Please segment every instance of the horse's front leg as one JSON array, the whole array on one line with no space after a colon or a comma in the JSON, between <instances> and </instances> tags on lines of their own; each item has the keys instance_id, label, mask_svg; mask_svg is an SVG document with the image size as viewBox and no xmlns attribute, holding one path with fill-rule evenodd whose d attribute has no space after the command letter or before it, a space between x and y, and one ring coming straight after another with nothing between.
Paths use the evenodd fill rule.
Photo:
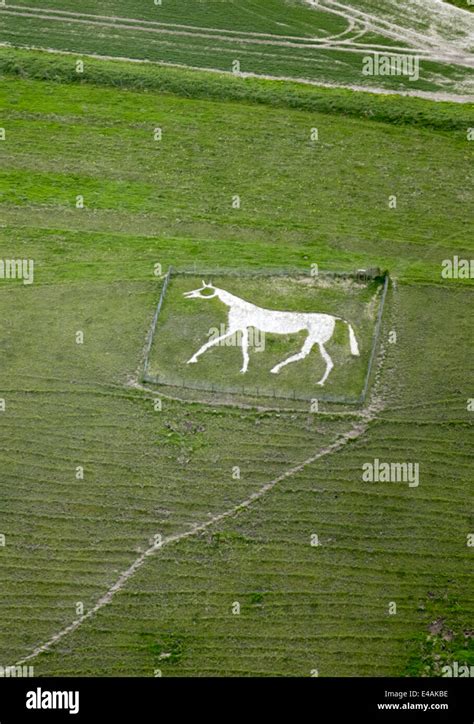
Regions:
<instances>
[{"instance_id":1,"label":"horse's front leg","mask_svg":"<svg viewBox=\"0 0 474 724\"><path fill-rule=\"evenodd\" d=\"M249 336L248 327L245 327L242 331L242 339L241 343L242 347L243 365L240 371L242 373L246 373L248 366L249 362L248 347Z\"/></svg>"},{"instance_id":2,"label":"horse's front leg","mask_svg":"<svg viewBox=\"0 0 474 724\"><path fill-rule=\"evenodd\" d=\"M187 364L194 363L198 362L198 357L210 348L216 345L221 341L227 338L235 333L236 329L230 329L223 334L214 339L207 342L187 361Z\"/></svg>"}]
</instances>

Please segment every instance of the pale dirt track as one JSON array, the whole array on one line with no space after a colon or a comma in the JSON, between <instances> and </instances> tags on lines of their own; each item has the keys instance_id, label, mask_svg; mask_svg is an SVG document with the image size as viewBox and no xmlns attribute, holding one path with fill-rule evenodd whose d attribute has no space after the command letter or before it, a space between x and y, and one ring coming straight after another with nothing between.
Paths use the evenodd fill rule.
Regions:
<instances>
[{"instance_id":1,"label":"pale dirt track","mask_svg":"<svg viewBox=\"0 0 474 724\"><path fill-rule=\"evenodd\" d=\"M249 72L241 72L237 74L219 69L188 65L163 61L152 61L120 56L115 56L69 51L65 51L39 46L14 46L22 48L36 50L61 55L70 55L75 57L90 58L101 60L111 60L128 62L140 64L179 68L216 74L277 81L284 81L324 88L338 88L376 94L415 97L430 100L460 103L473 103L473 96L465 94L456 94L440 91L404 90L392 90L380 87L349 84L337 84L289 76L275 76L268 74L261 74ZM10 43L0 43L0 47L11 47Z\"/></svg>"},{"instance_id":2,"label":"pale dirt track","mask_svg":"<svg viewBox=\"0 0 474 724\"><path fill-rule=\"evenodd\" d=\"M342 33L328 37L316 38L268 34L249 31L243 32L230 30L117 17L15 5L8 5L0 7L2 14L46 20L53 22L65 22L159 34L166 36L179 36L190 37L249 45L283 47L302 50L313 49L335 50L345 52L368 53L380 50L403 53L415 53L427 59L438 62L451 62L464 67L474 67L473 56L465 50L465 43L448 41L437 33L421 32L412 30L380 17L356 9L333 0L305 0L316 9L343 17L348 23L347 29ZM407 45L400 47L358 43L353 42L368 31L370 31ZM354 33L352 37L341 39L344 35ZM469 38L469 25L468 21L466 33ZM446 12L443 8L442 18L446 17Z\"/></svg>"},{"instance_id":3,"label":"pale dirt track","mask_svg":"<svg viewBox=\"0 0 474 724\"><path fill-rule=\"evenodd\" d=\"M192 37L261 45L271 45L285 47L308 48L315 48L332 42L352 31L358 21L348 20L348 28L342 33L332 36L317 38L279 35L268 33L258 33L250 31L236 31L219 28L205 27L190 25L163 23L138 19L99 15L22 6L10 5L0 8L3 14L21 17L27 17L46 20L86 24L170 35Z\"/></svg>"},{"instance_id":4,"label":"pale dirt track","mask_svg":"<svg viewBox=\"0 0 474 724\"><path fill-rule=\"evenodd\" d=\"M54 635L46 642L35 647L32 652L17 662L15 666L23 665L45 652L65 637L79 628L82 624L91 619L103 608L111 602L115 594L119 592L148 559L164 547L200 534L215 525L230 518L247 509L272 490L280 483L292 477L323 457L336 453L345 447L349 442L357 439L364 435L370 425L384 408L384 402L378 391L380 384L380 374L386 354L385 348L381 345L374 374L374 384L369 405L359 413L359 418L348 431L344 433L334 442L320 449L296 465L266 483L241 502L203 522L196 522L191 528L163 539L158 545L154 542L132 562L130 566L122 573L111 587L101 596L93 607ZM152 399L160 395L155 391L138 383L138 374L143 364L144 348L140 354L137 370L128 382L126 386L139 390Z\"/></svg>"},{"instance_id":5,"label":"pale dirt track","mask_svg":"<svg viewBox=\"0 0 474 724\"><path fill-rule=\"evenodd\" d=\"M317 7L335 12L348 20L364 22L368 30L408 45L411 53L425 51L432 61L450 62L467 67L474 67L474 59L471 53L467 51L467 47L474 45L474 17L469 12L460 10L438 0L427 0L432 3L434 21L424 33L401 25L378 15L374 15L357 9L350 5L343 4L335 0L321 0ZM408 9L413 12L422 6L415 0L403 0L402 4L392 0L391 6L404 13ZM464 31L459 37L455 37L451 23L452 17L457 17L460 24ZM314 0L306 0L310 5L314 5Z\"/></svg>"},{"instance_id":6,"label":"pale dirt track","mask_svg":"<svg viewBox=\"0 0 474 724\"><path fill-rule=\"evenodd\" d=\"M164 547L199 534L211 527L231 517L248 508L269 492L278 484L298 473L321 458L339 451L349 442L358 438L364 434L380 409L380 404L374 402L365 412L361 420L355 423L349 431L345 433L335 442L319 450L298 464L266 483L244 500L223 512L202 523L197 523L189 529L180 533L165 538L158 544L153 543L122 573L116 581L96 603L91 609L60 631L52 636L48 641L38 646L29 654L16 663L15 666L23 665L45 652L62 639L76 630L112 601L115 594L119 592L148 559Z\"/></svg>"}]
</instances>

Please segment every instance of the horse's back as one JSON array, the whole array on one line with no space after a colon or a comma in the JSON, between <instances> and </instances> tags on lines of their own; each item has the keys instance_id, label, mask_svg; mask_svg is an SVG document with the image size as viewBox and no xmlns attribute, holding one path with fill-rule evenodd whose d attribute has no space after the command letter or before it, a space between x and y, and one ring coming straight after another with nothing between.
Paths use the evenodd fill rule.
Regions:
<instances>
[{"instance_id":1,"label":"horse's back","mask_svg":"<svg viewBox=\"0 0 474 724\"><path fill-rule=\"evenodd\" d=\"M313 313L287 312L254 307L253 309L245 308L230 311L229 322L232 326L237 325L241 327L254 327L265 333L288 334L296 333L306 329L313 336L318 337L318 341L323 342L330 338L334 329L335 319L332 315Z\"/></svg>"}]
</instances>

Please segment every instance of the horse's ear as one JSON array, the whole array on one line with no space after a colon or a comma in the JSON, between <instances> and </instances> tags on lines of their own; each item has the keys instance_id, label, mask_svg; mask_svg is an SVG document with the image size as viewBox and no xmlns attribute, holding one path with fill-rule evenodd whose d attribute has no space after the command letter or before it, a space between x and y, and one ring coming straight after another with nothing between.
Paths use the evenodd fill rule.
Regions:
<instances>
[{"instance_id":1,"label":"horse's ear","mask_svg":"<svg viewBox=\"0 0 474 724\"><path fill-rule=\"evenodd\" d=\"M202 284L204 288L205 287L207 286L204 280L202 280Z\"/></svg>"}]
</instances>

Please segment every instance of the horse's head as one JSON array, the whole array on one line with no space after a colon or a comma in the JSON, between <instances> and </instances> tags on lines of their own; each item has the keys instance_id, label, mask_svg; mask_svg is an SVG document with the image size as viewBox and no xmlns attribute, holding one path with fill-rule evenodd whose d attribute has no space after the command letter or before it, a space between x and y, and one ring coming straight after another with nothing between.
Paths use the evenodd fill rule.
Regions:
<instances>
[{"instance_id":1,"label":"horse's head","mask_svg":"<svg viewBox=\"0 0 474 724\"><path fill-rule=\"evenodd\" d=\"M188 292L183 293L183 297L184 296L189 299L193 298L208 299L214 298L217 294L217 290L212 283L207 284L202 280L202 287ZM212 292L210 293L206 293L206 289Z\"/></svg>"}]
</instances>

